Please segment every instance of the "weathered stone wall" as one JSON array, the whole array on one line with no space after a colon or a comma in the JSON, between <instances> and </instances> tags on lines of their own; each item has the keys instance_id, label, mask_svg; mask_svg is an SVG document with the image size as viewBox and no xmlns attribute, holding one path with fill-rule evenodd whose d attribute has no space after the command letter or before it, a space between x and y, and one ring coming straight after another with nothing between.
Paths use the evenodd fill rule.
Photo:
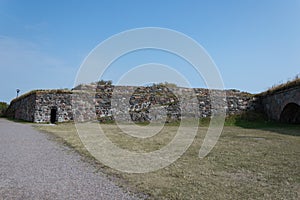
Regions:
<instances>
[{"instance_id":1,"label":"weathered stone wall","mask_svg":"<svg viewBox=\"0 0 300 200\"><path fill-rule=\"evenodd\" d=\"M71 101L72 93L69 91L52 91L48 92L47 91L43 92L38 92L36 93L35 106L34 118L34 122L50 122L51 116L51 109L55 109L56 111L56 117L55 121L61 122L74 120L73 119L73 114Z\"/></svg>"},{"instance_id":2,"label":"weathered stone wall","mask_svg":"<svg viewBox=\"0 0 300 200\"><path fill-rule=\"evenodd\" d=\"M51 114L51 109L56 109L56 117L55 121L61 122L73 120L73 115L71 103L71 97L72 91L52 90L48 90L44 91L40 90L41 91L33 91L22 96L12 101L7 111L7 116L15 119L19 119L27 121L36 122L50 122Z\"/></svg>"},{"instance_id":3,"label":"weathered stone wall","mask_svg":"<svg viewBox=\"0 0 300 200\"><path fill-rule=\"evenodd\" d=\"M280 118L281 114L286 106L291 103L294 103L300 106L300 86L296 86L294 87L278 91L276 91L269 93L264 93L260 95L259 94L261 108L266 114L270 120L279 121L280 121Z\"/></svg>"},{"instance_id":4,"label":"weathered stone wall","mask_svg":"<svg viewBox=\"0 0 300 200\"><path fill-rule=\"evenodd\" d=\"M227 116L228 115L238 114L249 110L254 110L256 109L256 105L257 99L252 94L244 92L241 92L237 90L226 90L226 99L223 99L225 106ZM211 116L211 99L209 95L209 91L208 89L196 88L195 91L196 92L199 103L199 107L201 115L200 117L206 117Z\"/></svg>"},{"instance_id":5,"label":"weathered stone wall","mask_svg":"<svg viewBox=\"0 0 300 200\"><path fill-rule=\"evenodd\" d=\"M95 94L96 94L94 90L73 90L72 93L72 103L73 119L77 122L90 121L97 120L96 109L96 105Z\"/></svg>"},{"instance_id":6,"label":"weathered stone wall","mask_svg":"<svg viewBox=\"0 0 300 200\"><path fill-rule=\"evenodd\" d=\"M194 117L208 117L212 115L212 104L208 89L195 88L197 89L173 87L169 88L162 85L156 85L149 87L117 86L113 86L108 84L104 85L82 85L78 87L74 91L91 93L90 94L88 107L95 105L96 118L101 121L118 119L120 121L141 121L139 122L154 120L158 120L174 121L178 120L182 117L188 117L189 114ZM226 98L221 96L219 100L225 107L226 113L229 115L240 113L244 111L257 109L256 108L257 99L251 94L234 90L226 90ZM81 116L85 115L88 116L91 110L89 107L86 114L82 112ZM81 102L85 102L88 100L84 100ZM94 100L91 100L94 96Z\"/></svg>"},{"instance_id":7,"label":"weathered stone wall","mask_svg":"<svg viewBox=\"0 0 300 200\"><path fill-rule=\"evenodd\" d=\"M6 112L6 115L11 118L34 122L34 118L35 106L36 93L34 91L33 93L29 93L25 95L13 100L10 104Z\"/></svg>"},{"instance_id":8,"label":"weathered stone wall","mask_svg":"<svg viewBox=\"0 0 300 200\"><path fill-rule=\"evenodd\" d=\"M183 117L196 117L198 118L211 116L216 108L212 108L212 100L208 89L195 88L197 89L173 87L169 88L162 85L156 85L149 87L115 86L108 84L98 85L94 83L89 85L82 85L73 89L72 91L60 90L33 91L12 101L8 112L13 118L36 122L50 122L52 109L56 110L56 121L61 122L74 120L79 121L99 120L100 121L112 120L125 121L137 121L141 122L146 121L176 121ZM240 113L247 110L255 110L256 99L252 95L235 90L226 90L226 97L221 95L217 98L220 104L225 106L226 113L230 115Z\"/></svg>"}]
</instances>

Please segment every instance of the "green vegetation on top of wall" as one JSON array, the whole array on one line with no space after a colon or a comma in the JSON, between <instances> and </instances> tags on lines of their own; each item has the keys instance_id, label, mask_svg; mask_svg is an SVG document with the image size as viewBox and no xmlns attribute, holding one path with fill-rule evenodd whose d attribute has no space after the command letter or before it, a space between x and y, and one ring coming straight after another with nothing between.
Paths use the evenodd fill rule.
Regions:
<instances>
[{"instance_id":1,"label":"green vegetation on top of wall","mask_svg":"<svg viewBox=\"0 0 300 200\"><path fill-rule=\"evenodd\" d=\"M163 83L153 84L153 86L160 86L170 88L174 88L178 87L175 83L171 83L166 81Z\"/></svg>"},{"instance_id":2,"label":"green vegetation on top of wall","mask_svg":"<svg viewBox=\"0 0 300 200\"><path fill-rule=\"evenodd\" d=\"M101 85L112 85L112 80L102 80L104 79L101 80L97 82L96 83L96 84Z\"/></svg>"},{"instance_id":3,"label":"green vegetation on top of wall","mask_svg":"<svg viewBox=\"0 0 300 200\"><path fill-rule=\"evenodd\" d=\"M72 94L72 91L67 89L53 89L45 90L39 89L41 90L33 90L22 95L12 100L11 103L15 102L19 100L27 97L31 95L38 94L48 93L59 94Z\"/></svg>"}]
</instances>

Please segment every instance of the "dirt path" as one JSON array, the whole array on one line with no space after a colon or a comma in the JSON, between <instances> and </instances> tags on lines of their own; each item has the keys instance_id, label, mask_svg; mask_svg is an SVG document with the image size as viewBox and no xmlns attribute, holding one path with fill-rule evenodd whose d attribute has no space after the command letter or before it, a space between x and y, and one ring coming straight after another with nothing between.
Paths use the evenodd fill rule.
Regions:
<instances>
[{"instance_id":1,"label":"dirt path","mask_svg":"<svg viewBox=\"0 0 300 200\"><path fill-rule=\"evenodd\" d=\"M68 148L58 144L48 139L46 134L40 133L33 129L30 124L25 124L15 123L4 119L0 119L0 200L3 199L137 199L137 198L125 192L99 172L95 173L95 169L87 163L81 160L80 156Z\"/></svg>"}]
</instances>

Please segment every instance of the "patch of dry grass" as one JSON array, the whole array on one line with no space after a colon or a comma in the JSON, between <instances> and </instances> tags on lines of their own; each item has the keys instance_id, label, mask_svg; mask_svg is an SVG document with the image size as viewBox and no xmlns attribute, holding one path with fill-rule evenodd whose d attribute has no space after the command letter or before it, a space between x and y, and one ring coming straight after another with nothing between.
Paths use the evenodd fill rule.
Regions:
<instances>
[{"instance_id":1,"label":"patch of dry grass","mask_svg":"<svg viewBox=\"0 0 300 200\"><path fill-rule=\"evenodd\" d=\"M277 133L276 127L270 130L246 129L232 126L224 127L221 137L215 147L204 160L197 157L204 137L206 133L207 128L203 127L199 128L196 138L191 146L179 160L165 168L154 172L143 174L131 174L119 172L104 166L99 163L96 165L100 170L116 177L120 177L119 184L124 187L129 188L133 191L149 194L149 199L299 199L300 195L300 137L296 136L286 135ZM121 147L134 151L152 151L160 148L171 140L177 128L176 126L166 126L158 135L148 139L135 139L125 135L120 131L116 125L113 124L109 125L101 125L108 137L115 143ZM55 135L70 146L85 156L89 156L81 142L76 132L75 126L71 123L68 123L55 126L36 126L39 130L46 131ZM299 126L296 127L285 129L285 132L299 132Z\"/></svg>"},{"instance_id":2,"label":"patch of dry grass","mask_svg":"<svg viewBox=\"0 0 300 200\"><path fill-rule=\"evenodd\" d=\"M271 94L285 90L291 88L295 87L299 87L300 85L300 79L299 75L297 75L294 79L281 84L272 86L271 88L266 91L261 93L262 94L257 94L261 96L262 96Z\"/></svg>"}]
</instances>

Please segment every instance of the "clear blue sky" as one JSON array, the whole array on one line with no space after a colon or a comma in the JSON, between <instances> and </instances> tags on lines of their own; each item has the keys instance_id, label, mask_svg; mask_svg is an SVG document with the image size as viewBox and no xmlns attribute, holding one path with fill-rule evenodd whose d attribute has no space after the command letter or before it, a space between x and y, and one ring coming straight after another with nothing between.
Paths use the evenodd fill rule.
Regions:
<instances>
[{"instance_id":1,"label":"clear blue sky","mask_svg":"<svg viewBox=\"0 0 300 200\"><path fill-rule=\"evenodd\" d=\"M92 49L102 41L115 34L129 29L143 27L162 27L177 30L193 38L205 48L219 68L226 88L234 88L254 93L264 91L273 85L294 77L300 72L300 0L213 0L209 1L193 0L180 1L172 0L104 0L100 1L53 0L49 1L31 0L0 0L0 65L1 71L0 86L0 101L8 102L16 96L16 89L19 88L24 93L33 89L58 88L72 88L79 67L83 60ZM203 86L194 82L194 87Z\"/></svg>"}]
</instances>

